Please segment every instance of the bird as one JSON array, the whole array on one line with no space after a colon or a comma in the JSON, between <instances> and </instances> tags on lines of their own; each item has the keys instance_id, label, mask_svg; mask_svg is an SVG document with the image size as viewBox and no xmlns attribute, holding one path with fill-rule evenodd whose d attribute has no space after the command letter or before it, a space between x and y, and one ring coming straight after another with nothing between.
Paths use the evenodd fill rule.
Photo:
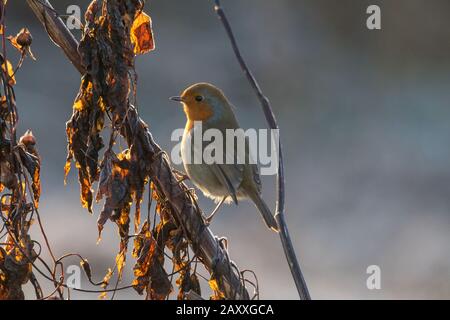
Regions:
<instances>
[{"instance_id":1,"label":"bird","mask_svg":"<svg viewBox=\"0 0 450 320\"><path fill-rule=\"evenodd\" d=\"M210 83L197 83L190 86L182 92L180 96L174 96L169 99L181 103L187 119L180 146L182 162L188 178L206 197L215 201L217 205L213 211L205 220L209 224L221 205L232 201L237 205L239 200L250 199L259 211L266 225L275 232L279 231L278 225L271 211L263 199L261 194L262 184L260 178L258 165L251 158L249 140L245 136L245 143L244 154L240 157L245 157L245 161L237 162L236 142L234 153L233 161L224 161L220 163L214 163L203 161L195 161L196 154L203 155L206 145L203 141L199 146L193 140L196 124L200 123L203 132L209 129L217 129L225 138L227 129L235 130L240 128L238 121L233 110L235 108L220 89ZM230 152L226 147L227 143L222 143L225 158L230 157Z\"/></svg>"}]
</instances>

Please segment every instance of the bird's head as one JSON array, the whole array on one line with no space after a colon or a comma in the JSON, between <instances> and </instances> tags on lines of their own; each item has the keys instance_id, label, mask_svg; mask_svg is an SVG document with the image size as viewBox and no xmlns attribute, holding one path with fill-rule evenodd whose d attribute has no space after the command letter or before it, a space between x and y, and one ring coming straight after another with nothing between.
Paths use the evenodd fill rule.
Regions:
<instances>
[{"instance_id":1,"label":"bird's head","mask_svg":"<svg viewBox=\"0 0 450 320\"><path fill-rule=\"evenodd\" d=\"M184 90L181 96L170 97L171 100L180 102L183 104L184 110L188 120L193 121L205 121L214 118L219 119L224 115L230 112L232 112L228 101L223 92L212 84L204 83L197 83Z\"/></svg>"}]
</instances>

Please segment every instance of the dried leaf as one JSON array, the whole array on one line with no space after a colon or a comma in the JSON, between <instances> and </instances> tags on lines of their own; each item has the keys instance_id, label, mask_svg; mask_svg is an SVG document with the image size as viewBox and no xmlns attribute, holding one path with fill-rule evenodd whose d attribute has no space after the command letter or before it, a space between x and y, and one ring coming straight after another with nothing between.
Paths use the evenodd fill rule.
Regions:
<instances>
[{"instance_id":1,"label":"dried leaf","mask_svg":"<svg viewBox=\"0 0 450 320\"><path fill-rule=\"evenodd\" d=\"M214 278L211 278L208 282L208 283L210 287L213 291L214 292L214 296L211 297L212 300L220 300L225 299L225 296L220 289L220 286L218 280Z\"/></svg>"},{"instance_id":2,"label":"dried leaf","mask_svg":"<svg viewBox=\"0 0 450 320\"><path fill-rule=\"evenodd\" d=\"M159 257L160 252L157 247L157 243L149 232L145 231L145 240L138 259L134 267L134 274L136 278L133 282L134 289L141 295L146 288L149 299L161 300L165 299L170 293L173 290L167 274L162 265L163 263Z\"/></svg>"},{"instance_id":3,"label":"dried leaf","mask_svg":"<svg viewBox=\"0 0 450 320\"><path fill-rule=\"evenodd\" d=\"M93 279L92 278L92 274L91 270L90 265L87 259L83 259L80 263L81 266L85 272L89 280Z\"/></svg>"},{"instance_id":4,"label":"dried leaf","mask_svg":"<svg viewBox=\"0 0 450 320\"><path fill-rule=\"evenodd\" d=\"M39 201L41 193L40 171L40 166L37 166L32 177L32 189L33 193L34 203L35 208L38 208L39 206Z\"/></svg>"},{"instance_id":5,"label":"dried leaf","mask_svg":"<svg viewBox=\"0 0 450 320\"><path fill-rule=\"evenodd\" d=\"M14 74L14 69L11 63L7 60L2 64L2 68L3 70L6 74L7 75L8 83L10 86L14 86L16 83L15 77Z\"/></svg>"},{"instance_id":6,"label":"dried leaf","mask_svg":"<svg viewBox=\"0 0 450 320\"><path fill-rule=\"evenodd\" d=\"M134 239L134 246L133 250L132 255L134 258L138 258L140 256L144 243L145 239L150 238L151 236L149 229L149 225L148 221L145 221L139 233Z\"/></svg>"},{"instance_id":7,"label":"dried leaf","mask_svg":"<svg viewBox=\"0 0 450 320\"><path fill-rule=\"evenodd\" d=\"M111 268L108 268L108 270L104 278L103 279L101 287L104 288L106 288L109 284L111 277L112 279L113 272Z\"/></svg>"},{"instance_id":8,"label":"dried leaf","mask_svg":"<svg viewBox=\"0 0 450 320\"><path fill-rule=\"evenodd\" d=\"M70 159L66 161L64 168L64 185L67 185L67 178L69 173L71 169L71 161Z\"/></svg>"},{"instance_id":9,"label":"dried leaf","mask_svg":"<svg viewBox=\"0 0 450 320\"><path fill-rule=\"evenodd\" d=\"M93 0L89 5L85 13L85 21L89 23L93 23L95 19L97 13L99 9L98 2L97 0Z\"/></svg>"},{"instance_id":10,"label":"dried leaf","mask_svg":"<svg viewBox=\"0 0 450 320\"><path fill-rule=\"evenodd\" d=\"M116 257L116 261L118 273L119 279L122 277L123 269L125 265L125 254L124 252L120 252Z\"/></svg>"},{"instance_id":11,"label":"dried leaf","mask_svg":"<svg viewBox=\"0 0 450 320\"><path fill-rule=\"evenodd\" d=\"M135 54L143 54L147 53L155 49L151 18L144 12L140 11L137 15L135 19L131 28L130 37L131 41L133 45Z\"/></svg>"},{"instance_id":12,"label":"dried leaf","mask_svg":"<svg viewBox=\"0 0 450 320\"><path fill-rule=\"evenodd\" d=\"M106 300L107 298L107 292L103 292L97 297L102 300Z\"/></svg>"}]
</instances>

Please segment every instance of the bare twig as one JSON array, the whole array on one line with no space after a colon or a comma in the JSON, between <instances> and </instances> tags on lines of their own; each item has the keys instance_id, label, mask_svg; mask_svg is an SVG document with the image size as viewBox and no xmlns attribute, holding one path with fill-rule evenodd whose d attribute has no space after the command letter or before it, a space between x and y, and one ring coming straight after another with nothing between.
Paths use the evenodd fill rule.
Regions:
<instances>
[{"instance_id":1,"label":"bare twig","mask_svg":"<svg viewBox=\"0 0 450 320\"><path fill-rule=\"evenodd\" d=\"M140 118L135 108L129 108L125 123L125 130L132 132L136 135L136 140L153 160L149 168L153 175L151 179L159 188L170 203L175 214L174 219L185 231L195 255L202 261L206 268L218 281L220 287L227 299L250 299L244 282L229 259L226 252L221 246L214 235L204 222L200 210L184 184L178 182L169 163L160 147L154 140L145 122ZM51 39L60 47L79 72L84 75L85 71L77 51L78 43L62 21L56 14L48 0L26 0L29 6L44 26Z\"/></svg>"},{"instance_id":2,"label":"bare twig","mask_svg":"<svg viewBox=\"0 0 450 320\"><path fill-rule=\"evenodd\" d=\"M311 300L309 292L305 281L291 241L285 218L285 184L282 146L280 140L279 145L279 162L277 180L277 198L276 212L275 216L280 228L280 236L286 257L300 297L303 300ZM226 31L237 59L248 80L256 94L260 102L267 121L271 129L279 129L277 122L270 103L268 99L263 93L259 85L242 56L230 24L220 3L220 0L215 0L215 6L214 8Z\"/></svg>"}]
</instances>

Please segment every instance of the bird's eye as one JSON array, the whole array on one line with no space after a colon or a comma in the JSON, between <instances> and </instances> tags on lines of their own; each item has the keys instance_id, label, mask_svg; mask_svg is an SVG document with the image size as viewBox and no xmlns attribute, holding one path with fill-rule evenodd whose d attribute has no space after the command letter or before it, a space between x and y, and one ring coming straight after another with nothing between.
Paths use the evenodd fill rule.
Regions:
<instances>
[{"instance_id":1,"label":"bird's eye","mask_svg":"<svg viewBox=\"0 0 450 320\"><path fill-rule=\"evenodd\" d=\"M198 103L199 102L203 101L204 97L200 95L199 95L195 97L195 99Z\"/></svg>"}]
</instances>

